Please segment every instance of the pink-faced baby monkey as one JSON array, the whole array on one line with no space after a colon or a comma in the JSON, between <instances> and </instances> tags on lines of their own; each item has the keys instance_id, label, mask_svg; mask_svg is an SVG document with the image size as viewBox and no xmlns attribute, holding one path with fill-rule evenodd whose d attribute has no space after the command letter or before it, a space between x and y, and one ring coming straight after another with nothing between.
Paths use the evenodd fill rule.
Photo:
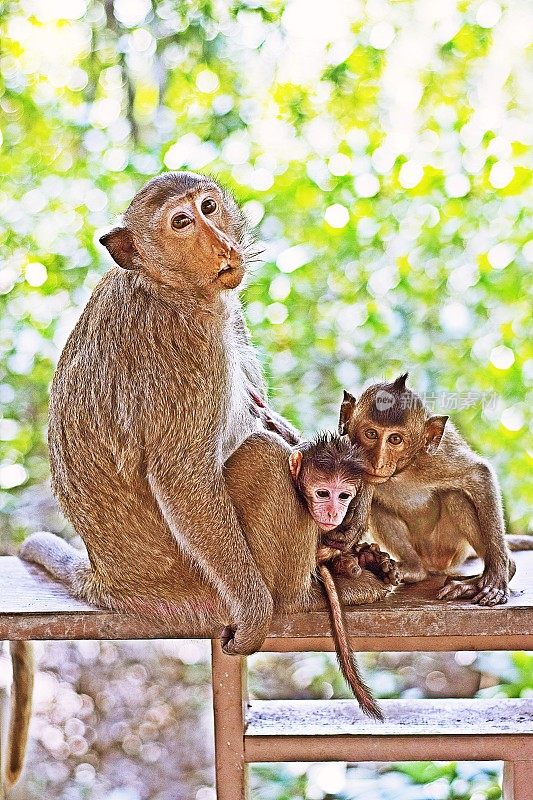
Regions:
<instances>
[{"instance_id":1,"label":"pink-faced baby monkey","mask_svg":"<svg viewBox=\"0 0 533 800\"><path fill-rule=\"evenodd\" d=\"M445 599L467 598L481 605L493 605L506 602L509 596L508 584L516 568L509 556L509 549L532 549L533 537L505 537L500 488L496 476L490 464L474 452L445 416L431 415L418 395L406 387L407 372L391 383L377 383L366 389L358 400L346 391L340 412L339 431L361 447L366 481L374 485L370 524L370 536L397 559L401 576L407 582L418 582L431 573L450 573L474 553L484 559L483 575L466 580L448 582L438 596Z\"/></svg>"},{"instance_id":2,"label":"pink-faced baby monkey","mask_svg":"<svg viewBox=\"0 0 533 800\"><path fill-rule=\"evenodd\" d=\"M323 433L310 442L301 442L291 453L289 459L290 469L298 491L323 535L317 555L317 570L323 582L329 605L335 649L341 670L364 713L376 719L382 719L382 714L368 687L362 680L353 654L350 648L343 611L332 574L354 577L362 573L361 562L390 585L396 582L393 577L394 567L387 554L380 554L382 560L365 544L360 551L357 546L367 529L372 493L372 488L363 482L359 449L350 444L347 438Z\"/></svg>"}]
</instances>

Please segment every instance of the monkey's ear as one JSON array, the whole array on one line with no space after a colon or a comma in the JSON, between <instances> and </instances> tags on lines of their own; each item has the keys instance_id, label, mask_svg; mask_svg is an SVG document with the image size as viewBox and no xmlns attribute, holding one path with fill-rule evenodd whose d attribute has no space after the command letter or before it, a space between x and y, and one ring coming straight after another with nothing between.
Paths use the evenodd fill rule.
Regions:
<instances>
[{"instance_id":1,"label":"monkey's ear","mask_svg":"<svg viewBox=\"0 0 533 800\"><path fill-rule=\"evenodd\" d=\"M101 244L105 246L116 263L124 269L137 269L138 265L134 258L138 253L133 241L131 233L126 227L117 227L101 237L99 240Z\"/></svg>"},{"instance_id":2,"label":"monkey's ear","mask_svg":"<svg viewBox=\"0 0 533 800\"><path fill-rule=\"evenodd\" d=\"M431 454L435 454L440 444L444 431L448 416L432 416L427 419L425 425L425 448L427 453Z\"/></svg>"},{"instance_id":3,"label":"monkey's ear","mask_svg":"<svg viewBox=\"0 0 533 800\"><path fill-rule=\"evenodd\" d=\"M403 392L406 388L406 381L408 377L408 372L405 373L396 378L392 385L398 392Z\"/></svg>"},{"instance_id":4,"label":"monkey's ear","mask_svg":"<svg viewBox=\"0 0 533 800\"><path fill-rule=\"evenodd\" d=\"M343 396L343 400L341 404L338 428L339 435L347 435L348 425L351 418L356 402L355 396L344 390Z\"/></svg>"},{"instance_id":5,"label":"monkey's ear","mask_svg":"<svg viewBox=\"0 0 533 800\"><path fill-rule=\"evenodd\" d=\"M290 452L289 459L289 465L292 477L296 481L300 472L301 467L303 459L302 451L297 450Z\"/></svg>"}]
</instances>

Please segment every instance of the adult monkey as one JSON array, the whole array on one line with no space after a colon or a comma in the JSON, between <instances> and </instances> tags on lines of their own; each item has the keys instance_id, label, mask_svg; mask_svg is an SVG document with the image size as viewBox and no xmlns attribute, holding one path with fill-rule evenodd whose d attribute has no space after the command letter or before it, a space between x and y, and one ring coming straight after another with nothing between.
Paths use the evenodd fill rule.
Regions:
<instances>
[{"instance_id":1,"label":"adult monkey","mask_svg":"<svg viewBox=\"0 0 533 800\"><path fill-rule=\"evenodd\" d=\"M124 216L124 224L100 239L118 265L101 280L69 339L59 361L51 392L49 438L53 487L65 513L87 545L88 559L51 533L36 533L23 544L21 556L43 566L81 597L106 607L171 613L175 619L203 631L228 624L221 638L226 653L248 654L258 649L266 636L275 600L278 608L323 606L322 595L311 587L318 533L292 488L285 442L272 434L262 434L257 444L244 442L257 429L264 409L258 409L253 396L265 397L260 368L248 340L236 291L246 271L246 225L240 209L216 182L194 173L168 173L151 180L134 198ZM254 483L255 457L272 464L269 491ZM290 569L280 571L271 554L280 550L289 554ZM347 581L341 591L343 602L364 602ZM372 577L373 600L385 595L388 589ZM237 512L227 487L246 495ZM257 509L257 493L261 493L261 517ZM226 476L222 465L232 453Z\"/></svg>"}]
</instances>

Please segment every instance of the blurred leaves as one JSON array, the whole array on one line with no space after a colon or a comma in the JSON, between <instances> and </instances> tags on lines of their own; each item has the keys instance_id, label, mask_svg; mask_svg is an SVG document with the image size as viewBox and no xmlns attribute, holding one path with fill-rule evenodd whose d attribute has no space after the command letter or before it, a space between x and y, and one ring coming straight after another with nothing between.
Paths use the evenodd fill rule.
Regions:
<instances>
[{"instance_id":1,"label":"blurred leaves","mask_svg":"<svg viewBox=\"0 0 533 800\"><path fill-rule=\"evenodd\" d=\"M8 7L2 18L1 149L0 233L3 366L0 387L3 417L0 486L8 530L16 530L12 516L19 491L46 476L45 426L48 386L58 352L107 262L95 240L125 207L138 186L164 168L212 171L236 191L255 227L264 262L254 266L245 298L255 341L262 352L277 407L307 431L335 424L342 387L357 391L367 381L409 368L413 385L451 413L475 446L495 461L502 482L511 528L522 531L529 523L531 492L524 480L533 458L526 441L530 418L533 359L531 340L531 183L532 109L526 78L532 60L526 32L533 12L526 0L513 0L504 10L494 3L434 9L419 2L362 7L337 0L326 22L319 4L246 2L189 4L80 0L74 3L25 0Z\"/></svg>"}]
</instances>

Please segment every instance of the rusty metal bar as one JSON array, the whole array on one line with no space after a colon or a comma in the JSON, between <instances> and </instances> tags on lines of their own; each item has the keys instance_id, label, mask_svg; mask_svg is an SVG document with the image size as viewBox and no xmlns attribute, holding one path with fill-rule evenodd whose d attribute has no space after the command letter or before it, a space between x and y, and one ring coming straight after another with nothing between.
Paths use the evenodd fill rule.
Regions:
<instances>
[{"instance_id":1,"label":"rusty metal bar","mask_svg":"<svg viewBox=\"0 0 533 800\"><path fill-rule=\"evenodd\" d=\"M367 736L318 736L314 737L294 736L275 737L271 736L261 736L245 737L245 758L248 763L278 762L342 761L355 762L376 761L380 762L432 760L453 761L468 761L507 760L525 749L527 742L527 736L508 734L503 736L497 735L480 736L474 743L471 736L434 735L430 736ZM528 764L531 770L531 762L513 762L509 786L513 786L515 794L505 795L505 800L530 800L531 795L517 793L517 787L527 775L519 764ZM530 771L529 778L529 790L533 775Z\"/></svg>"},{"instance_id":2,"label":"rusty metal bar","mask_svg":"<svg viewBox=\"0 0 533 800\"><path fill-rule=\"evenodd\" d=\"M351 638L351 645L356 652L454 652L463 650L482 651L490 651L533 650L533 636L525 634L510 634L501 635L456 635L409 637L400 636L372 637L364 636ZM260 652L334 652L334 647L332 637L268 637L262 647Z\"/></svg>"},{"instance_id":3,"label":"rusty metal bar","mask_svg":"<svg viewBox=\"0 0 533 800\"><path fill-rule=\"evenodd\" d=\"M246 680L247 676L246 659L234 656L228 656L223 653L219 639L212 639L212 676L215 740L215 757L217 800L248 800L248 769L245 762L244 751L245 704L247 699Z\"/></svg>"},{"instance_id":4,"label":"rusty metal bar","mask_svg":"<svg viewBox=\"0 0 533 800\"><path fill-rule=\"evenodd\" d=\"M506 761L504 764L502 800L531 800L532 794L533 772L533 759L528 761Z\"/></svg>"}]
</instances>

